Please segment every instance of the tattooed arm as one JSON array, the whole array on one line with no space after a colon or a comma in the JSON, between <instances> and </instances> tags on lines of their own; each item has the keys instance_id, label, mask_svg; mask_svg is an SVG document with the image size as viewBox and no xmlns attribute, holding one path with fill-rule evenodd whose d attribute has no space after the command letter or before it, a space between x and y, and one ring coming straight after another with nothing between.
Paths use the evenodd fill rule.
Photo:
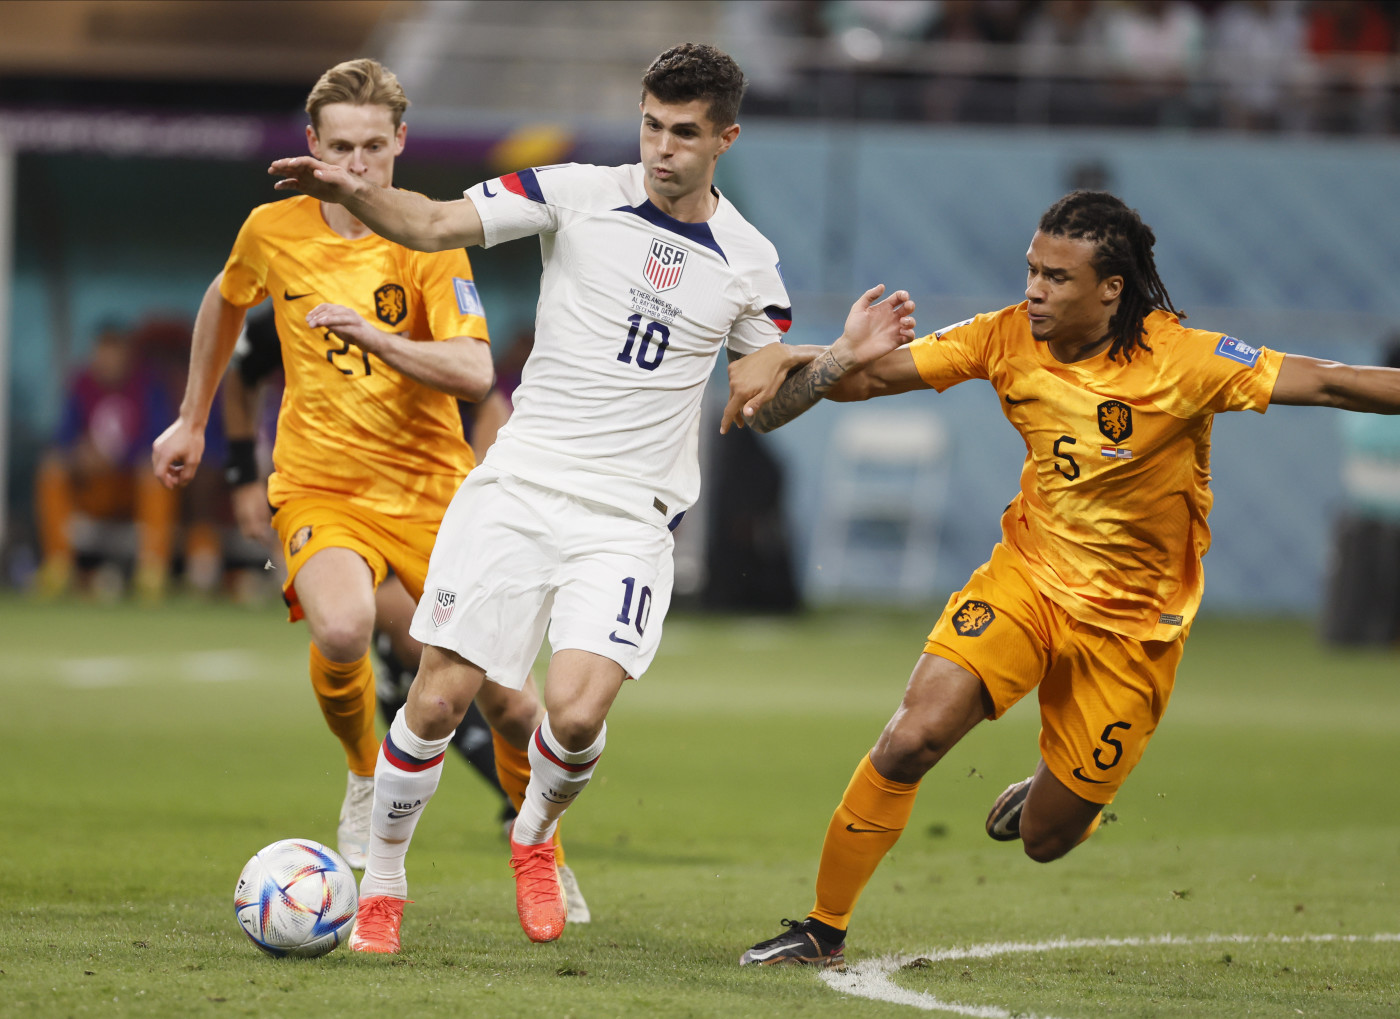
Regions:
<instances>
[{"instance_id":1,"label":"tattooed arm","mask_svg":"<svg viewBox=\"0 0 1400 1019\"><path fill-rule=\"evenodd\" d=\"M877 285L854 302L841 336L830 348L780 348L779 353L767 356L780 361L777 372L769 374L767 384L754 383L752 367L743 362L766 355L767 348L730 366L731 393L720 431L726 431L731 423L746 424L762 432L770 431L795 418L825 396L848 372L861 369L914 338L913 302L903 290L880 302L885 286Z\"/></svg>"}]
</instances>

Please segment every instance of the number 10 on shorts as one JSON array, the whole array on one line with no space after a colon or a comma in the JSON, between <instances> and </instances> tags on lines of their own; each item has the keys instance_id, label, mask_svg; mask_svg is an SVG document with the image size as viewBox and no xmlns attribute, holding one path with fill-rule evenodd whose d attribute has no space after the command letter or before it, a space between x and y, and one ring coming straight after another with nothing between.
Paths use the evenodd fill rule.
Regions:
<instances>
[{"instance_id":1,"label":"number 10 on shorts","mask_svg":"<svg viewBox=\"0 0 1400 1019\"><path fill-rule=\"evenodd\" d=\"M630 577L622 579L624 591L621 610L616 618L617 622L626 625L634 625L639 636L643 635L651 607L652 592L649 587L643 585L638 593L636 589L636 578ZM635 621L632 614L634 593L636 598L636 608Z\"/></svg>"}]
</instances>

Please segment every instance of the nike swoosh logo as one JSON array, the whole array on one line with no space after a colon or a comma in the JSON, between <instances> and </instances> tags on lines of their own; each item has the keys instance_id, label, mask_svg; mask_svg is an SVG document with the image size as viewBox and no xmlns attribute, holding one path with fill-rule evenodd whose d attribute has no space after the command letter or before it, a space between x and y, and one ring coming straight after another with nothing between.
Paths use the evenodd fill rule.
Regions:
<instances>
[{"instance_id":1,"label":"nike swoosh logo","mask_svg":"<svg viewBox=\"0 0 1400 1019\"><path fill-rule=\"evenodd\" d=\"M482 191L484 196L488 198L495 197L496 193L492 192L489 188L489 183L484 181L482 183Z\"/></svg>"},{"instance_id":2,"label":"nike swoosh logo","mask_svg":"<svg viewBox=\"0 0 1400 1019\"><path fill-rule=\"evenodd\" d=\"M1017 405L1038 400L1038 398L1029 398L1015 399L1008 395L1004 398L1007 405Z\"/></svg>"},{"instance_id":3,"label":"nike swoosh logo","mask_svg":"<svg viewBox=\"0 0 1400 1019\"><path fill-rule=\"evenodd\" d=\"M387 816L391 819L401 819L412 815L418 811L416 810L422 808L416 808L416 809L403 812L389 811Z\"/></svg>"},{"instance_id":4,"label":"nike swoosh logo","mask_svg":"<svg viewBox=\"0 0 1400 1019\"><path fill-rule=\"evenodd\" d=\"M1107 780L1095 780L1082 773L1081 767L1076 767L1072 772L1073 777L1085 782L1093 784L1109 784Z\"/></svg>"},{"instance_id":5,"label":"nike swoosh logo","mask_svg":"<svg viewBox=\"0 0 1400 1019\"><path fill-rule=\"evenodd\" d=\"M618 636L614 630L609 636L609 639L614 642L625 644L635 647L639 646L634 642Z\"/></svg>"},{"instance_id":6,"label":"nike swoosh logo","mask_svg":"<svg viewBox=\"0 0 1400 1019\"><path fill-rule=\"evenodd\" d=\"M891 829L879 828L868 829L862 828L857 828L852 824L848 823L846 830L853 833L888 833Z\"/></svg>"},{"instance_id":7,"label":"nike swoosh logo","mask_svg":"<svg viewBox=\"0 0 1400 1019\"><path fill-rule=\"evenodd\" d=\"M310 292L303 294L298 294L294 295L284 289L284 300L289 302L294 301L308 297L313 296L315 292Z\"/></svg>"},{"instance_id":8,"label":"nike swoosh logo","mask_svg":"<svg viewBox=\"0 0 1400 1019\"><path fill-rule=\"evenodd\" d=\"M785 945L781 945L759 952L750 949L745 955L749 961L762 961L788 949L791 946Z\"/></svg>"}]
</instances>

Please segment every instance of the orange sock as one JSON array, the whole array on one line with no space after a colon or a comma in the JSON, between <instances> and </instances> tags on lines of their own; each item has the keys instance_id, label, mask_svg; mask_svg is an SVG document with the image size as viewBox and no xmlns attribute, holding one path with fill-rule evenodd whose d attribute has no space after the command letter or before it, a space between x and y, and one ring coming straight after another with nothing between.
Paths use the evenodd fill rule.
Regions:
<instances>
[{"instance_id":1,"label":"orange sock","mask_svg":"<svg viewBox=\"0 0 1400 1019\"><path fill-rule=\"evenodd\" d=\"M497 779L517 812L522 806L530 777L530 769L527 751L517 749L495 730L491 729Z\"/></svg>"},{"instance_id":2,"label":"orange sock","mask_svg":"<svg viewBox=\"0 0 1400 1019\"><path fill-rule=\"evenodd\" d=\"M883 857L899 838L912 812L918 785L894 782L879 775L867 754L857 767L827 830L816 885L816 904L809 915L844 932L861 893Z\"/></svg>"},{"instance_id":3,"label":"orange sock","mask_svg":"<svg viewBox=\"0 0 1400 1019\"><path fill-rule=\"evenodd\" d=\"M528 751L517 749L492 728L493 749L498 780L517 812L522 807L531 774ZM557 825L553 838L557 865L565 865L565 854Z\"/></svg>"},{"instance_id":4,"label":"orange sock","mask_svg":"<svg viewBox=\"0 0 1400 1019\"><path fill-rule=\"evenodd\" d=\"M374 725L376 703L373 671L368 651L354 663L341 663L328 660L313 642L310 646L310 675L313 688L328 726L345 749L349 770L357 775L370 776L374 775L379 747Z\"/></svg>"}]
</instances>

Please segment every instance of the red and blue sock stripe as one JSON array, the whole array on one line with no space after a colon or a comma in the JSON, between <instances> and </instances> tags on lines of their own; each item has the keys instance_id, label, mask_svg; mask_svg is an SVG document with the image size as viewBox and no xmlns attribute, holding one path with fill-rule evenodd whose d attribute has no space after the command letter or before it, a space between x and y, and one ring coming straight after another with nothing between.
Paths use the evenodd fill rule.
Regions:
<instances>
[{"instance_id":1,"label":"red and blue sock stripe","mask_svg":"<svg viewBox=\"0 0 1400 1019\"><path fill-rule=\"evenodd\" d=\"M390 734L386 734L382 747L385 756L391 765L401 770L411 772L421 772L440 764L444 759L445 751L427 759L414 757L403 750L395 744Z\"/></svg>"},{"instance_id":2,"label":"red and blue sock stripe","mask_svg":"<svg viewBox=\"0 0 1400 1019\"><path fill-rule=\"evenodd\" d=\"M536 729L534 736L536 748L550 761L567 771L575 773L583 772L594 766L601 755L596 755L591 759L585 762L571 763L563 760L560 752L553 749L544 738L540 729Z\"/></svg>"}]
</instances>

